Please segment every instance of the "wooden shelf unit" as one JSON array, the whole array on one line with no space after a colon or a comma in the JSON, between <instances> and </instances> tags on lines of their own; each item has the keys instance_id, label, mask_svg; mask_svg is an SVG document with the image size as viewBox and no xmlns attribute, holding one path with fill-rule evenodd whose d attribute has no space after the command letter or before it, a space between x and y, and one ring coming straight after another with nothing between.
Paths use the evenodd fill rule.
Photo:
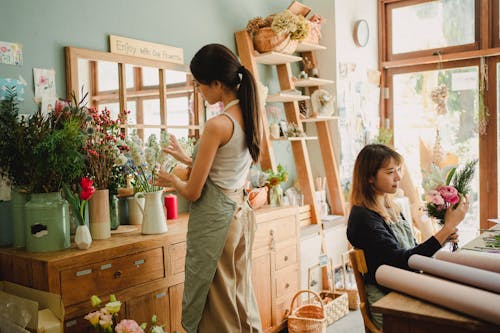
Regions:
<instances>
[{"instance_id":1,"label":"wooden shelf unit","mask_svg":"<svg viewBox=\"0 0 500 333\"><path fill-rule=\"evenodd\" d=\"M258 64L271 65L276 67L281 92L297 87L296 81L299 81L299 86L305 87L308 96L321 85L334 83L333 81L316 78L308 80L294 80L290 63L303 60L301 57L283 54L275 52L259 53L255 51L250 34L245 29L235 33L238 52L243 65L252 72L256 80L260 82ZM316 119L305 121L316 124L318 139L325 171L331 210L332 214L345 216L345 207L343 199L338 170L329 128L328 120L337 119L334 117L325 117L320 120ZM291 145L295 161L297 176L304 199L304 204L311 206L311 224L320 223L320 207L316 204L314 183L306 140L302 139L291 141ZM269 126L265 110L261 108L264 130L261 158L261 168L276 170L277 164L275 160L271 137L269 133ZM300 128L304 128L297 100L284 100L283 101L287 121L296 123ZM327 49L319 44L301 43L297 51L307 56L315 63L314 51Z\"/></svg>"}]
</instances>

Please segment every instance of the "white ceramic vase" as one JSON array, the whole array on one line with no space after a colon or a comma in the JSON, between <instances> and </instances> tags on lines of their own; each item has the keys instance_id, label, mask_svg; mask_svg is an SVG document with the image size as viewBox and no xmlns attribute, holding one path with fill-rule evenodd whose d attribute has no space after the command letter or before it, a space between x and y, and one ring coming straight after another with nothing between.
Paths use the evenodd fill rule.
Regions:
<instances>
[{"instance_id":1,"label":"white ceramic vase","mask_svg":"<svg viewBox=\"0 0 500 333\"><path fill-rule=\"evenodd\" d=\"M163 192L161 189L160 191L143 193L144 192L139 192L135 194L136 202L141 211L143 215L142 226L142 234L157 234L166 233L168 230L166 216L162 198ZM144 197L144 203L141 202L139 197Z\"/></svg>"},{"instance_id":2,"label":"white ceramic vase","mask_svg":"<svg viewBox=\"0 0 500 333\"><path fill-rule=\"evenodd\" d=\"M78 225L75 233L75 237L74 239L76 244L79 249L88 249L91 245L92 241L92 237L91 236L90 231L87 225Z\"/></svg>"}]
</instances>

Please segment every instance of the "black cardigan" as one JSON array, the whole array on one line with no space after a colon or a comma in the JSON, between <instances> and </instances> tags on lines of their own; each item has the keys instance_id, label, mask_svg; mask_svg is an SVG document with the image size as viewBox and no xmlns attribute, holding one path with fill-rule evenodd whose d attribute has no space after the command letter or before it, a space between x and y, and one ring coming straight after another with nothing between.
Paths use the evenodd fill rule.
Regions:
<instances>
[{"instance_id":1,"label":"black cardigan","mask_svg":"<svg viewBox=\"0 0 500 333\"><path fill-rule=\"evenodd\" d=\"M384 220L381 215L369 209L359 206L353 206L349 216L347 230L347 237L350 243L356 248L364 250L368 271L364 281L367 283L376 283L375 278L375 273L378 267L384 264L408 270L408 260L411 255L418 254L425 256L430 257L442 247L434 235L424 242L418 245L415 243L415 247L409 249L405 249L400 246L394 233Z\"/></svg>"}]
</instances>

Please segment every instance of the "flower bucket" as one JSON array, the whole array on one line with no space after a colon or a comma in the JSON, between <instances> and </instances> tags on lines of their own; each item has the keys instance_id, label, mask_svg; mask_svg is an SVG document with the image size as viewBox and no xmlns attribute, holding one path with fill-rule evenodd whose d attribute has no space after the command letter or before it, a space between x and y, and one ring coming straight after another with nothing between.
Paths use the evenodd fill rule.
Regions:
<instances>
[{"instance_id":1,"label":"flower bucket","mask_svg":"<svg viewBox=\"0 0 500 333\"><path fill-rule=\"evenodd\" d=\"M0 217L1 215L0 222L0 247L7 246L11 246L13 239L13 223L11 211L11 201L0 201Z\"/></svg>"},{"instance_id":2,"label":"flower bucket","mask_svg":"<svg viewBox=\"0 0 500 333\"><path fill-rule=\"evenodd\" d=\"M26 242L25 229L25 205L29 199L29 195L25 192L19 190L19 188L13 188L11 192L11 212L12 216L13 238L13 246L17 248L25 247Z\"/></svg>"},{"instance_id":3,"label":"flower bucket","mask_svg":"<svg viewBox=\"0 0 500 333\"><path fill-rule=\"evenodd\" d=\"M92 239L96 240L100 240L110 238L111 234L110 221L110 211L109 196L109 192L106 188L106 190L96 190L95 192L89 201L89 222Z\"/></svg>"},{"instance_id":4,"label":"flower bucket","mask_svg":"<svg viewBox=\"0 0 500 333\"><path fill-rule=\"evenodd\" d=\"M61 250L70 247L70 227L69 206L67 201L63 199L60 192L53 192L51 193L37 193L31 194L31 199L25 204L26 220L26 226L25 230L26 236L26 250L32 252L44 252Z\"/></svg>"}]
</instances>

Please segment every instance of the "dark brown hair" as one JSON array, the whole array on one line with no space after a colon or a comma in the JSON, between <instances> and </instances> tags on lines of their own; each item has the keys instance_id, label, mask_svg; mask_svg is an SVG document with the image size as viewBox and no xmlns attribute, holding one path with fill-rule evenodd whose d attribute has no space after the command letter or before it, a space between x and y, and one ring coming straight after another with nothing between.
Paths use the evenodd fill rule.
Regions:
<instances>
[{"instance_id":1,"label":"dark brown hair","mask_svg":"<svg viewBox=\"0 0 500 333\"><path fill-rule=\"evenodd\" d=\"M378 206L376 199L376 194L373 185L369 179L375 178L379 169L385 166L392 158L397 164L402 165L403 159L401 155L389 147L381 144L371 144L364 147L359 153L356 159L353 172L351 192L350 198L351 206L355 205L364 207L374 211L386 218L385 210ZM394 204L386 198L386 206L394 208Z\"/></svg>"},{"instance_id":2,"label":"dark brown hair","mask_svg":"<svg viewBox=\"0 0 500 333\"><path fill-rule=\"evenodd\" d=\"M215 81L219 81L224 85L233 89L237 89L237 95L242 112L247 146L254 162L258 161L260 153L260 143L261 135L260 116L258 106L256 84L252 73L242 66L236 55L226 46L219 44L208 44L201 48L195 55L191 61L190 66L191 73L197 81L203 84L208 85Z\"/></svg>"}]
</instances>

